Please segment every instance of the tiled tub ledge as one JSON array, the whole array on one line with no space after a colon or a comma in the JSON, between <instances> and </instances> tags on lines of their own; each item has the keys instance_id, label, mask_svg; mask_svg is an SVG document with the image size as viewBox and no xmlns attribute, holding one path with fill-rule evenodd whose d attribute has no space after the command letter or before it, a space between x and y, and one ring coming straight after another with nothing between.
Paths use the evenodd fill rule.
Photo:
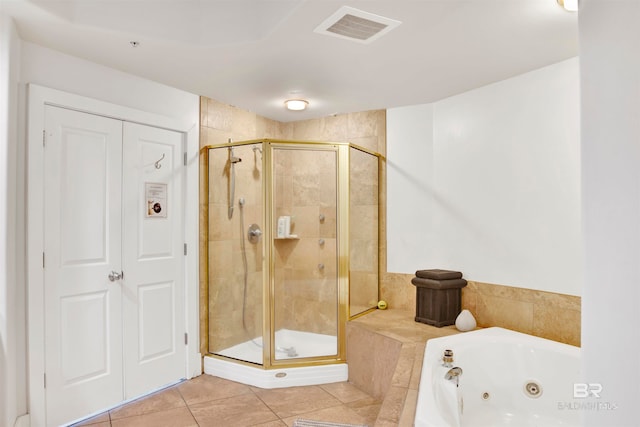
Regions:
<instances>
[{"instance_id":1,"label":"tiled tub ledge","mask_svg":"<svg viewBox=\"0 0 640 427\"><path fill-rule=\"evenodd\" d=\"M375 425L377 427L397 426L406 427L413 426L425 344L427 340L458 333L454 326L438 328L414 321L415 312L389 309L376 311L347 323L347 359L349 366L349 381L362 390L374 397L383 400Z\"/></svg>"}]
</instances>

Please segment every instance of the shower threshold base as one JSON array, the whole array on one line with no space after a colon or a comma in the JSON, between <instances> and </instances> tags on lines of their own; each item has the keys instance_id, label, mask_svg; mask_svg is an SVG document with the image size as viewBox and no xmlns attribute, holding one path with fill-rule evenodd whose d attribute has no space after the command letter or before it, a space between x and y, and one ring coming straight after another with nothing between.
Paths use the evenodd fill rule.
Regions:
<instances>
[{"instance_id":1,"label":"shower threshold base","mask_svg":"<svg viewBox=\"0 0 640 427\"><path fill-rule=\"evenodd\" d=\"M297 386L324 384L348 380L348 369L346 363L313 366L307 367L283 368L266 370L261 367L243 364L216 357L206 356L204 360L205 373L234 381L267 389ZM276 359L280 360L335 355L337 351L337 340L335 336L283 329L275 332L276 346ZM238 359L258 364L262 364L262 338L255 338L226 349L216 351L217 355Z\"/></svg>"},{"instance_id":2,"label":"shower threshold base","mask_svg":"<svg viewBox=\"0 0 640 427\"><path fill-rule=\"evenodd\" d=\"M269 389L324 384L348 381L348 368L346 363L306 367L280 368L267 370L260 368L233 362L209 356L204 356L204 373L237 382L265 389Z\"/></svg>"},{"instance_id":3,"label":"shower threshold base","mask_svg":"<svg viewBox=\"0 0 640 427\"><path fill-rule=\"evenodd\" d=\"M276 350L276 359L281 360L322 356L328 356L337 354L337 336L284 329L275 332ZM263 354L263 345L261 336L224 349L214 352L218 355L241 360L257 364L262 364Z\"/></svg>"}]
</instances>

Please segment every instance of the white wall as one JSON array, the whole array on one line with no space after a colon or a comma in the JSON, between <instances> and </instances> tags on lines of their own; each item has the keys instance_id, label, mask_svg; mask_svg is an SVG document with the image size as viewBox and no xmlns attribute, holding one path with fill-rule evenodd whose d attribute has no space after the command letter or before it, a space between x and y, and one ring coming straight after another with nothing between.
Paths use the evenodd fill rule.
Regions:
<instances>
[{"instance_id":1,"label":"white wall","mask_svg":"<svg viewBox=\"0 0 640 427\"><path fill-rule=\"evenodd\" d=\"M19 206L17 186L18 119L19 99L18 95L20 43L15 26L10 18L0 13L0 172L0 241L0 425L12 426L18 416L26 412L26 373L25 366L26 338L24 334L25 328L25 296L24 287L18 282L24 277L20 267L23 261L19 255L21 246L18 241L17 232L23 221L18 221L18 215L23 213L23 209Z\"/></svg>"},{"instance_id":2,"label":"white wall","mask_svg":"<svg viewBox=\"0 0 640 427\"><path fill-rule=\"evenodd\" d=\"M196 95L106 67L27 42L22 43L22 82L36 84L144 111L178 119L188 123L198 123L199 115L199 101Z\"/></svg>"},{"instance_id":3,"label":"white wall","mask_svg":"<svg viewBox=\"0 0 640 427\"><path fill-rule=\"evenodd\" d=\"M4 130L0 135L0 162L3 171L6 161L3 157L7 151L15 157L8 170L8 182L16 188L16 215L7 205L3 188L6 184L4 175L0 175L0 243L5 241L2 237L5 214L13 221L8 230L17 229L15 246L20 250L11 252L16 254L15 264L22 269L16 273L17 280L4 285L4 276L0 276L0 296L3 292L9 295L6 309L11 317L3 319L4 300L0 297L0 355L6 339L2 328L8 322L8 331L14 331L9 344L13 358L0 359L0 417L4 415L0 420L0 425L12 426L16 417L27 412L26 319L26 305L24 269L25 261L24 256L25 250L24 215L26 155L26 110L27 84L31 83L163 116L184 124L185 129L189 129L187 145L188 154L187 186L189 201L186 211L188 227L187 240L190 246L187 269L191 274L187 284L187 297L189 305L189 317L187 321L190 333L190 362L195 368L189 375L200 372L200 360L198 356L198 302L197 298L198 196L199 97L195 95L42 47L19 39L12 24L10 30L14 47L9 55L5 46L5 28L3 24L1 39L2 66L9 63L20 73L14 77L15 92L11 99L13 103L8 119L16 134L6 143ZM5 248L0 246L0 271L6 271L1 264L6 258L4 254ZM0 121L6 118L4 102L0 106ZM3 68L0 83L3 87L7 84ZM10 61L5 62L5 56L10 57Z\"/></svg>"},{"instance_id":4,"label":"white wall","mask_svg":"<svg viewBox=\"0 0 640 427\"><path fill-rule=\"evenodd\" d=\"M421 268L440 268L460 270L471 280L577 295L581 293L581 242L578 60L575 58L427 105L390 109L387 115L388 143L388 272L412 273Z\"/></svg>"},{"instance_id":5,"label":"white wall","mask_svg":"<svg viewBox=\"0 0 640 427\"><path fill-rule=\"evenodd\" d=\"M436 192L434 187L433 152L433 104L421 105L387 109L387 271L409 273L428 265L426 261L434 255L430 233L434 219L434 211L432 207L436 205Z\"/></svg>"},{"instance_id":6,"label":"white wall","mask_svg":"<svg viewBox=\"0 0 640 427\"><path fill-rule=\"evenodd\" d=\"M640 3L636 0L581 0L579 18L581 71L582 121L582 181L585 247L584 288L582 299L582 358L584 382L602 384L603 390L600 399L590 399L591 404L599 404L604 408L616 406L614 410L585 410L585 424L589 426L639 426L638 401L640 394L640 334L638 326L638 308L640 304L640 25Z\"/></svg>"}]
</instances>

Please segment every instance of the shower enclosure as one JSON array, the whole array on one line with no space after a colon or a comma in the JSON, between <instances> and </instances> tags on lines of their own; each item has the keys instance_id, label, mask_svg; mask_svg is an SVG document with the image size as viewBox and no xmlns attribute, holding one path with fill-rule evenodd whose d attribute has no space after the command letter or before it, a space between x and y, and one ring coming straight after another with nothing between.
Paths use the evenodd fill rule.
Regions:
<instances>
[{"instance_id":1,"label":"shower enclosure","mask_svg":"<svg viewBox=\"0 0 640 427\"><path fill-rule=\"evenodd\" d=\"M206 347L205 372L209 363L224 361L265 370L279 369L280 378L288 376L280 369L340 364L345 362L345 325L348 319L374 308L378 300L378 183L380 155L352 144L267 140L255 140L202 147L204 172L203 211L206 234L205 259L208 295L201 296L204 330L201 338ZM235 368L225 363L221 369L226 372ZM323 382L314 378L313 383Z\"/></svg>"}]
</instances>

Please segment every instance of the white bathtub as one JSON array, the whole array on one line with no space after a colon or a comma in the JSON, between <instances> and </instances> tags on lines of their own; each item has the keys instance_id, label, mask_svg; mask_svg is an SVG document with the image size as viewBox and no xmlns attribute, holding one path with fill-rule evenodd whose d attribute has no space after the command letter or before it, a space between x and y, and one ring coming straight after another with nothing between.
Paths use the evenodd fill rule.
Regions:
<instances>
[{"instance_id":1,"label":"white bathtub","mask_svg":"<svg viewBox=\"0 0 640 427\"><path fill-rule=\"evenodd\" d=\"M458 427L511 426L526 427L579 426L581 422L580 412L569 407L573 399L574 384L580 382L580 348L500 328L495 327L429 340L427 343L423 363L415 421L415 427ZM457 388L454 381L445 379L445 375L450 368L442 366L442 357L445 349L453 349L454 365L463 369Z\"/></svg>"}]
</instances>

